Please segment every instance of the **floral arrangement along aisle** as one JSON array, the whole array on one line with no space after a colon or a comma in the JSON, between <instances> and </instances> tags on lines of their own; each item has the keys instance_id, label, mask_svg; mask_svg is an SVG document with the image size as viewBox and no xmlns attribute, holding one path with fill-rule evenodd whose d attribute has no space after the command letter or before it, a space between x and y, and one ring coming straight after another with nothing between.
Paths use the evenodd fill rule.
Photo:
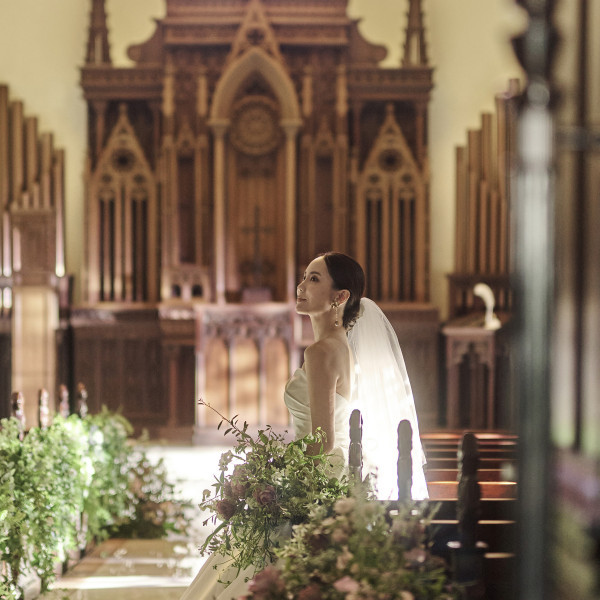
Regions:
<instances>
[{"instance_id":1,"label":"floral arrangement along aisle","mask_svg":"<svg viewBox=\"0 0 600 600\"><path fill-rule=\"evenodd\" d=\"M337 499L332 510L326 506L314 507L307 522L294 527L293 536L277 553L279 560L255 575L249 586L249 593L239 600L438 600L458 597L447 580L444 561L432 555L426 547L424 514L420 507L404 507L396 514L387 514L385 504L355 493L352 497Z\"/></svg>"},{"instance_id":2,"label":"floral arrangement along aisle","mask_svg":"<svg viewBox=\"0 0 600 600\"><path fill-rule=\"evenodd\" d=\"M312 456L306 454L308 444L323 443L323 434L319 431L314 436L308 436L290 443L268 426L254 437L248 433L248 425L238 426L237 416L229 420L201 399L201 404L216 412L222 419L218 427L227 424L225 435L231 434L237 439L234 448L224 453L219 462L220 473L213 485L215 491L205 490L200 508L214 513L204 523L221 521L202 546L201 552L218 553L230 559L233 567L242 570L252 565L258 570L271 563L275 557L275 552L291 534L292 526L306 521L315 507L331 507L337 499L348 494L349 484L345 476L339 479L331 476L327 455L322 453Z\"/></svg>"}]
</instances>

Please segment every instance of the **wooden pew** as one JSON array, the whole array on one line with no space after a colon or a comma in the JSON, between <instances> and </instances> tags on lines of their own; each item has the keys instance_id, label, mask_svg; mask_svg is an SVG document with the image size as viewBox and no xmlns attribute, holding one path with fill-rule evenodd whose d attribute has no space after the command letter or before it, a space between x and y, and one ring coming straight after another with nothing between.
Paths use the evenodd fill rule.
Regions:
<instances>
[{"instance_id":1,"label":"wooden pew","mask_svg":"<svg viewBox=\"0 0 600 600\"><path fill-rule=\"evenodd\" d=\"M515 550L516 482L507 480L515 470L510 468L516 459L516 437L508 434L473 433L463 434L454 432L421 436L428 460L426 475L430 496L430 503L438 508L430 527L430 535L433 551L453 564L453 575L462 588L465 598L484 598L488 600L502 600L513 595L512 575L515 569ZM399 425L398 456L399 502L409 501L412 479L412 462L409 457L412 446L412 431L408 422ZM349 460L351 477L362 482L362 417L357 409L350 418L350 449ZM461 546L454 550L455 554L453 561L451 542L468 542L461 555Z\"/></svg>"}]
</instances>

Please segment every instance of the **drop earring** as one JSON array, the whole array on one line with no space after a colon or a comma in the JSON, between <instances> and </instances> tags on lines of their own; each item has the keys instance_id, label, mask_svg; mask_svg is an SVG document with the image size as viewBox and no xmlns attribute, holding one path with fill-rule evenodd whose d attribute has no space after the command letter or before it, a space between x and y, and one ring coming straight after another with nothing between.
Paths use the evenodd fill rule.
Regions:
<instances>
[{"instance_id":1,"label":"drop earring","mask_svg":"<svg viewBox=\"0 0 600 600\"><path fill-rule=\"evenodd\" d=\"M335 309L335 318L334 325L335 327L339 327L340 323L339 322L338 310L339 304L337 301L333 301L335 302L332 302L332 308Z\"/></svg>"}]
</instances>

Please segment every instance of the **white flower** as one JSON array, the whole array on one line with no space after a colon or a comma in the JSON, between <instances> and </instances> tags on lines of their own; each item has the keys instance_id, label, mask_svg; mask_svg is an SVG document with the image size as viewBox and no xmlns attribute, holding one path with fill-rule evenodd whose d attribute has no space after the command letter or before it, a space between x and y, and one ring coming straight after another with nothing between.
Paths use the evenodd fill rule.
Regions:
<instances>
[{"instance_id":1,"label":"white flower","mask_svg":"<svg viewBox=\"0 0 600 600\"><path fill-rule=\"evenodd\" d=\"M341 514L347 514L353 511L355 506L356 502L354 498L340 498L335 502L334 509L336 513Z\"/></svg>"}]
</instances>

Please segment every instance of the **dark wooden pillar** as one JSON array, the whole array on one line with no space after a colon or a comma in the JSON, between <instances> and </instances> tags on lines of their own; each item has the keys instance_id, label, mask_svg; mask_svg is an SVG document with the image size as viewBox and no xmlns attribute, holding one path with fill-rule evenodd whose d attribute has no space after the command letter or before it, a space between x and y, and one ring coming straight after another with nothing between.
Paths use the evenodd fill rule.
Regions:
<instances>
[{"instance_id":1,"label":"dark wooden pillar","mask_svg":"<svg viewBox=\"0 0 600 600\"><path fill-rule=\"evenodd\" d=\"M553 0L521 0L530 17L529 29L515 41L516 54L529 77L517 121L517 161L513 208L515 270L513 279L515 292L516 324L516 388L519 410L519 458L518 581L519 597L525 600L544 600L549 597L547 588L549 535L550 405L550 361L554 258L553 116L550 103L552 95L549 73L552 53L553 29L551 22Z\"/></svg>"}]
</instances>

